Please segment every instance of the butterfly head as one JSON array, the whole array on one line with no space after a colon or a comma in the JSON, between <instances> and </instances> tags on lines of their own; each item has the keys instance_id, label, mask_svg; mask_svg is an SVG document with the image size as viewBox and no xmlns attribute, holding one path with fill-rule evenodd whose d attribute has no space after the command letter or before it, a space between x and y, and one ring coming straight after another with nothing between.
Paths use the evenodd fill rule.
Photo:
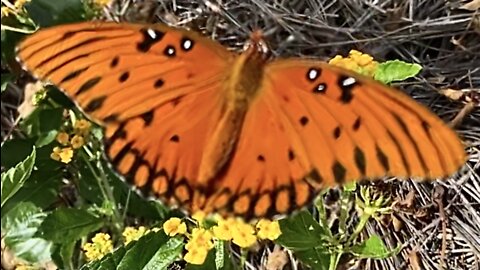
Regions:
<instances>
[{"instance_id":1,"label":"butterfly head","mask_svg":"<svg viewBox=\"0 0 480 270\"><path fill-rule=\"evenodd\" d=\"M267 61L270 57L271 55L271 51L267 43L264 39L264 38L263 34L261 30L256 30L251 33L250 38L250 39L245 43L244 48L245 53L250 57L248 58L259 58L263 61Z\"/></svg>"}]
</instances>

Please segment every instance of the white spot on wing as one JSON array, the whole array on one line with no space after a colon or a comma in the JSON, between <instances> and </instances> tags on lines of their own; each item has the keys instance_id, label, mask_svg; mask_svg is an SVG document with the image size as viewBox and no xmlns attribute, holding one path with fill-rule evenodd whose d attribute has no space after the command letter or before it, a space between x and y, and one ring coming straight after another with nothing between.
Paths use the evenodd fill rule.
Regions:
<instances>
[{"instance_id":1,"label":"white spot on wing","mask_svg":"<svg viewBox=\"0 0 480 270\"><path fill-rule=\"evenodd\" d=\"M147 31L147 33L154 41L157 37L157 34L156 33L153 29L149 28Z\"/></svg>"},{"instance_id":2,"label":"white spot on wing","mask_svg":"<svg viewBox=\"0 0 480 270\"><path fill-rule=\"evenodd\" d=\"M348 77L342 81L342 86L346 87L354 85L356 83L356 79L352 77Z\"/></svg>"},{"instance_id":3,"label":"white spot on wing","mask_svg":"<svg viewBox=\"0 0 480 270\"><path fill-rule=\"evenodd\" d=\"M318 76L318 70L312 68L312 69L309 70L308 75L309 80L313 80L311 81L315 80Z\"/></svg>"},{"instance_id":4,"label":"white spot on wing","mask_svg":"<svg viewBox=\"0 0 480 270\"><path fill-rule=\"evenodd\" d=\"M192 41L189 39L185 39L182 45L183 49L188 50L192 47Z\"/></svg>"},{"instance_id":5,"label":"white spot on wing","mask_svg":"<svg viewBox=\"0 0 480 270\"><path fill-rule=\"evenodd\" d=\"M168 48L167 53L169 56L170 54L170 56L175 54L175 49L171 47L169 48Z\"/></svg>"}]
</instances>

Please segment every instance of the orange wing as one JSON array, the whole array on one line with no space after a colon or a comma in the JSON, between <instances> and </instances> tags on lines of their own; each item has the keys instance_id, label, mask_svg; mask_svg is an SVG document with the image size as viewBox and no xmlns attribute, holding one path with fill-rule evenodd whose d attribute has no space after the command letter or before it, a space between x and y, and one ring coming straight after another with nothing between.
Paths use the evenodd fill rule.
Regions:
<instances>
[{"instance_id":1,"label":"orange wing","mask_svg":"<svg viewBox=\"0 0 480 270\"><path fill-rule=\"evenodd\" d=\"M18 47L18 56L25 67L41 79L50 81L62 89L95 121L105 126L106 152L115 167L138 187L151 194L169 199L174 197L180 204L187 204L194 188L203 149L208 137L208 133L219 120L224 100L220 97L222 85L234 55L219 44L192 32L160 25L141 25L98 22L89 22L80 24L64 25L40 31L25 40ZM208 60L208 68L203 67Z\"/></svg>"},{"instance_id":2,"label":"orange wing","mask_svg":"<svg viewBox=\"0 0 480 270\"><path fill-rule=\"evenodd\" d=\"M308 203L319 189L354 180L369 179L386 176L434 178L447 176L455 172L465 162L465 151L457 135L436 116L407 96L395 89L389 88L370 79L318 61L292 59L274 61L266 66L263 84L246 117L237 148L229 167L212 189L213 193L206 202L206 208L249 217L259 217L289 212Z\"/></svg>"}]
</instances>

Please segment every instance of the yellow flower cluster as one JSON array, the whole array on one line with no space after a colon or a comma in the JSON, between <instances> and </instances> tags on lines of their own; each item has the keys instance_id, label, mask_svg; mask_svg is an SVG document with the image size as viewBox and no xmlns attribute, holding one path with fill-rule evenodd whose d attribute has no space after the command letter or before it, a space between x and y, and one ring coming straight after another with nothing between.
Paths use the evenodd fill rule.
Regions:
<instances>
[{"instance_id":1,"label":"yellow flower cluster","mask_svg":"<svg viewBox=\"0 0 480 270\"><path fill-rule=\"evenodd\" d=\"M163 228L166 234L170 236L174 236L178 234L188 235L188 241L185 247L187 251L183 259L191 264L203 264L209 251L214 247L214 240L230 241L242 248L248 248L254 245L257 241L257 239L264 240L266 239L273 240L277 239L281 233L278 221L273 221L262 219L254 226L245 222L239 218L229 218L225 219L221 217L216 218L217 224L208 229L202 227L202 222L206 216L203 212L196 212L193 216L199 226L193 229L191 234L187 234L187 226L180 218L171 218L164 223Z\"/></svg>"},{"instance_id":2,"label":"yellow flower cluster","mask_svg":"<svg viewBox=\"0 0 480 270\"><path fill-rule=\"evenodd\" d=\"M374 74L378 66L378 62L373 60L373 57L369 55L356 50L350 50L348 57L344 58L342 55L337 55L329 61L329 64L337 66L354 71L361 74L372 77Z\"/></svg>"},{"instance_id":3,"label":"yellow flower cluster","mask_svg":"<svg viewBox=\"0 0 480 270\"><path fill-rule=\"evenodd\" d=\"M64 147L54 147L53 151L50 156L53 159L67 164L72 161L73 155L73 149L78 149L82 147L85 143L85 137L88 136L90 130L91 124L90 122L84 119L81 119L75 122L74 129L74 133L69 135L68 133L64 132L60 132L57 134L56 141Z\"/></svg>"},{"instance_id":4,"label":"yellow flower cluster","mask_svg":"<svg viewBox=\"0 0 480 270\"><path fill-rule=\"evenodd\" d=\"M124 241L125 245L126 245L133 241L136 241L144 235L151 231L150 230L143 226L141 226L137 228L131 227L126 227L123 232L122 235L124 237Z\"/></svg>"},{"instance_id":5,"label":"yellow flower cluster","mask_svg":"<svg viewBox=\"0 0 480 270\"><path fill-rule=\"evenodd\" d=\"M109 234L102 233L98 233L91 239L91 243L88 243L84 244L82 248L85 254L87 260L90 261L101 259L105 255L113 250L113 244Z\"/></svg>"}]
</instances>

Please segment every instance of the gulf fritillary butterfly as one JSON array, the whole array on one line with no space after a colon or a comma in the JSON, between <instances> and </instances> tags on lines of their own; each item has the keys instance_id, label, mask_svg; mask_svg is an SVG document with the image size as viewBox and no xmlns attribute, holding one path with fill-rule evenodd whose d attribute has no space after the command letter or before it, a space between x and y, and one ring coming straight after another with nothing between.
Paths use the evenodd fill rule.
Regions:
<instances>
[{"instance_id":1,"label":"gulf fritillary butterfly","mask_svg":"<svg viewBox=\"0 0 480 270\"><path fill-rule=\"evenodd\" d=\"M75 101L91 119L105 127L106 153L115 168L141 190L170 203L174 202L191 211L200 209L251 218L290 212L310 202L320 189L354 180L387 176L433 178L449 176L465 162L465 151L457 135L436 116L404 94L370 79L316 60L295 58L268 60L265 43L255 34L242 54L230 52L220 44L193 32L161 25L121 24L106 22L86 22L41 30L23 41L17 48L18 57L25 67L39 78L54 83Z\"/></svg>"}]
</instances>

